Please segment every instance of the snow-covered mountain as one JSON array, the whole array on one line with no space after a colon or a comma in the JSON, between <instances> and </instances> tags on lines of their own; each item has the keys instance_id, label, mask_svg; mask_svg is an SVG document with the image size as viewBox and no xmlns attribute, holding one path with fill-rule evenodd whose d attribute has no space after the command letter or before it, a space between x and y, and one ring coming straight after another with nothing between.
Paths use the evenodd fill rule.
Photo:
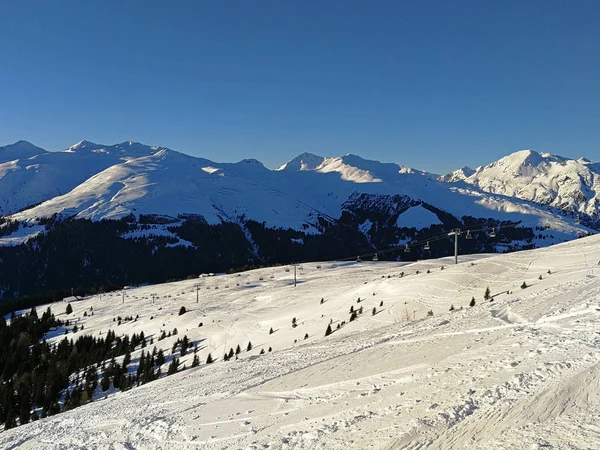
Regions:
<instances>
[{"instance_id":1,"label":"snow-covered mountain","mask_svg":"<svg viewBox=\"0 0 600 450\"><path fill-rule=\"evenodd\" d=\"M440 180L453 183L462 182L474 186L484 191L518 198L529 201L595 217L600 214L600 164L592 162L584 158L574 160L546 153L540 153L530 150L521 150L473 171L462 169L446 175Z\"/></svg>"},{"instance_id":2,"label":"snow-covered mountain","mask_svg":"<svg viewBox=\"0 0 600 450\"><path fill-rule=\"evenodd\" d=\"M15 144L0 148L0 215L10 214L68 192L92 176L109 167L124 161L149 155L161 150L157 147L151 147L130 141L110 146L106 146L83 141L64 150L55 152L48 152L24 141L20 141Z\"/></svg>"},{"instance_id":3,"label":"snow-covered mountain","mask_svg":"<svg viewBox=\"0 0 600 450\"><path fill-rule=\"evenodd\" d=\"M21 140L13 144L8 145L0 148L0 164L7 162L16 160L21 159L26 159L36 155L47 153L47 151L32 144L26 141Z\"/></svg>"},{"instance_id":4,"label":"snow-covered mountain","mask_svg":"<svg viewBox=\"0 0 600 450\"><path fill-rule=\"evenodd\" d=\"M530 203L506 196L487 193L477 189L457 189L453 185L436 180L436 175L407 168L396 164L367 160L358 156L327 157L305 154L299 156L277 170L269 170L258 161L249 159L236 163L219 163L186 155L170 150L133 144L107 147L84 143L60 153L60 157L75 161L80 152L88 156L81 160L96 163L87 167L88 173L115 159L121 161L91 176L71 190L12 216L16 220L32 223L41 218L55 215L96 220L121 218L129 215L154 214L176 217L181 214L201 215L209 223L238 222L250 219L274 227L300 229L317 228L318 217L340 218L344 206L353 195L364 194L377 197L398 195L434 206L460 219L465 216L524 222L528 226L541 226L549 222L557 223L556 228L576 236L578 231L570 219L565 221Z\"/></svg>"}]
</instances>

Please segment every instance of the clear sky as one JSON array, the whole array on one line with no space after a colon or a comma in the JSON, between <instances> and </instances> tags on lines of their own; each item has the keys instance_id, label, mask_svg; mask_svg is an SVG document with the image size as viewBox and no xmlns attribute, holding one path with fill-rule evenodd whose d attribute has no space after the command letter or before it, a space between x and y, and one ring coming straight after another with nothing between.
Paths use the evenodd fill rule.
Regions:
<instances>
[{"instance_id":1,"label":"clear sky","mask_svg":"<svg viewBox=\"0 0 600 450\"><path fill-rule=\"evenodd\" d=\"M223 162L255 157L273 168L304 151L330 156L350 153L441 173L466 165L477 166L526 147L568 156L600 160L600 0L415 1L287 0L176 1L0 0L0 146L23 138L49 150L63 149L82 139L109 144L130 140L161 146Z\"/></svg>"}]
</instances>

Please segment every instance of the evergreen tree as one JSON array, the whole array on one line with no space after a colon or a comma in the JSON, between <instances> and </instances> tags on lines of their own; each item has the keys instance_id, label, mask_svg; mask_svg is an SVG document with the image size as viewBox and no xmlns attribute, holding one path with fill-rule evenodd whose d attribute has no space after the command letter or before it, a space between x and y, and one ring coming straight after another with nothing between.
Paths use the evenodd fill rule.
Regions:
<instances>
[{"instance_id":1,"label":"evergreen tree","mask_svg":"<svg viewBox=\"0 0 600 450\"><path fill-rule=\"evenodd\" d=\"M199 358L197 354L195 354L193 359L192 366L192 367L196 367L199 366Z\"/></svg>"},{"instance_id":2,"label":"evergreen tree","mask_svg":"<svg viewBox=\"0 0 600 450\"><path fill-rule=\"evenodd\" d=\"M472 299L469 305L471 307L475 306L476 304L475 297L472 297Z\"/></svg>"},{"instance_id":3,"label":"evergreen tree","mask_svg":"<svg viewBox=\"0 0 600 450\"><path fill-rule=\"evenodd\" d=\"M179 364L179 359L177 358L173 358L169 366L167 375L171 375L177 373Z\"/></svg>"},{"instance_id":4,"label":"evergreen tree","mask_svg":"<svg viewBox=\"0 0 600 450\"><path fill-rule=\"evenodd\" d=\"M186 335L185 334L181 342L181 351L180 349L181 356L184 356L187 352L188 347L189 345L189 341Z\"/></svg>"},{"instance_id":5,"label":"evergreen tree","mask_svg":"<svg viewBox=\"0 0 600 450\"><path fill-rule=\"evenodd\" d=\"M269 331L269 333L270 335L274 333L274 331L272 327L271 327Z\"/></svg>"},{"instance_id":6,"label":"evergreen tree","mask_svg":"<svg viewBox=\"0 0 600 450\"><path fill-rule=\"evenodd\" d=\"M179 316L180 316L186 313L187 311L185 307L186 306L181 306L180 310L179 311Z\"/></svg>"},{"instance_id":7,"label":"evergreen tree","mask_svg":"<svg viewBox=\"0 0 600 450\"><path fill-rule=\"evenodd\" d=\"M377 311L376 307L373 307L372 312L373 317L375 314L376 316Z\"/></svg>"},{"instance_id":8,"label":"evergreen tree","mask_svg":"<svg viewBox=\"0 0 600 450\"><path fill-rule=\"evenodd\" d=\"M325 336L329 336L332 332L331 326L332 325L328 324L325 334Z\"/></svg>"},{"instance_id":9,"label":"evergreen tree","mask_svg":"<svg viewBox=\"0 0 600 450\"><path fill-rule=\"evenodd\" d=\"M70 303L68 303L66 309L66 314L69 315L73 312L73 309Z\"/></svg>"},{"instance_id":10,"label":"evergreen tree","mask_svg":"<svg viewBox=\"0 0 600 450\"><path fill-rule=\"evenodd\" d=\"M249 340L249 342L247 346L247 350L248 352L252 350L252 344Z\"/></svg>"},{"instance_id":11,"label":"evergreen tree","mask_svg":"<svg viewBox=\"0 0 600 450\"><path fill-rule=\"evenodd\" d=\"M357 313L355 312L353 312L350 317L349 321L351 322L357 319Z\"/></svg>"},{"instance_id":12,"label":"evergreen tree","mask_svg":"<svg viewBox=\"0 0 600 450\"><path fill-rule=\"evenodd\" d=\"M234 356L234 352L233 348L230 348L230 350L228 354L228 359L233 358Z\"/></svg>"},{"instance_id":13,"label":"evergreen tree","mask_svg":"<svg viewBox=\"0 0 600 450\"><path fill-rule=\"evenodd\" d=\"M450 308L450 311L454 311L455 309L454 305L452 304Z\"/></svg>"},{"instance_id":14,"label":"evergreen tree","mask_svg":"<svg viewBox=\"0 0 600 450\"><path fill-rule=\"evenodd\" d=\"M210 352L207 357L206 364L210 364L213 363L213 360Z\"/></svg>"},{"instance_id":15,"label":"evergreen tree","mask_svg":"<svg viewBox=\"0 0 600 450\"><path fill-rule=\"evenodd\" d=\"M241 349L239 345L240 344L238 344L235 351L235 355L239 355L241 353Z\"/></svg>"},{"instance_id":16,"label":"evergreen tree","mask_svg":"<svg viewBox=\"0 0 600 450\"><path fill-rule=\"evenodd\" d=\"M521 286L521 289L524 289L528 287L527 282L526 284L525 280Z\"/></svg>"},{"instance_id":17,"label":"evergreen tree","mask_svg":"<svg viewBox=\"0 0 600 450\"><path fill-rule=\"evenodd\" d=\"M107 370L105 369L102 374L101 384L101 388L102 392L106 392L110 387L110 378Z\"/></svg>"},{"instance_id":18,"label":"evergreen tree","mask_svg":"<svg viewBox=\"0 0 600 450\"><path fill-rule=\"evenodd\" d=\"M488 286L485 291L484 295L484 299L487 300L489 300L491 296L491 294L489 286Z\"/></svg>"},{"instance_id":19,"label":"evergreen tree","mask_svg":"<svg viewBox=\"0 0 600 450\"><path fill-rule=\"evenodd\" d=\"M156 357L156 365L160 368L165 362L165 358L164 353L162 349L159 349L157 354Z\"/></svg>"}]
</instances>

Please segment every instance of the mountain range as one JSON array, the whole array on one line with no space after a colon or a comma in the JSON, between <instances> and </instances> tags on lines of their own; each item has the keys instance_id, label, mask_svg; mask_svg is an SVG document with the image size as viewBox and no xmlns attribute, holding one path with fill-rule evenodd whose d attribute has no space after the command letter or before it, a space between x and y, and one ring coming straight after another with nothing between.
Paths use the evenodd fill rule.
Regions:
<instances>
[{"instance_id":1,"label":"mountain range","mask_svg":"<svg viewBox=\"0 0 600 450\"><path fill-rule=\"evenodd\" d=\"M324 157L304 152L275 170L269 170L257 160L246 159L237 163L219 163L183 154L163 147L149 146L130 141L108 146L82 141L62 151L49 152L24 141L0 148L0 214L28 221L57 214L98 220L119 218L129 214L158 214L176 217L180 214L201 214L211 223L242 215L279 227L297 227L306 222L306 214L312 210L338 217L341 204L354 192L382 195L404 195L433 204L457 216L469 213L480 217L484 209L493 218L506 214L506 203L510 203L514 212L531 212L530 208L514 198L595 219L600 212L600 165L583 158L576 160L530 150L519 151L476 170L465 167L442 177L396 164L367 160L355 155Z\"/></svg>"},{"instance_id":2,"label":"mountain range","mask_svg":"<svg viewBox=\"0 0 600 450\"><path fill-rule=\"evenodd\" d=\"M233 225L244 251L234 260L213 247L215 260L229 261L218 265L221 270L247 264L283 263L293 259L320 257L326 259L385 249L447 234L452 228L496 229L500 235L496 241L490 241L485 233L479 233L474 248L462 243L464 252L497 251L547 245L594 232L600 228L600 165L583 158L576 160L530 150L519 151L478 169L463 168L442 176L395 164L369 160L356 155L329 157L303 153L272 171L253 158L234 163L221 163L191 156L164 147L150 146L130 141L108 146L82 141L62 151L50 152L23 141L0 148L0 255L26 245L31 253L56 236L56 228L91 227L115 227L114 223L127 223L126 229L113 230L121 240L154 246L154 253L182 246L190 252L211 254L205 250L215 244L206 235ZM80 245L79 264L90 264L84 244ZM22 293L22 289L5 286L8 297ZM444 244L434 256L442 256L449 251ZM40 274L40 291L47 287L45 276ZM194 269L210 268L208 259ZM393 259L405 259L409 255L390 254ZM427 257L418 251L409 258ZM133 280L116 276L120 283ZM221 237L220 246L229 238ZM503 230L508 224L513 231Z\"/></svg>"}]
</instances>

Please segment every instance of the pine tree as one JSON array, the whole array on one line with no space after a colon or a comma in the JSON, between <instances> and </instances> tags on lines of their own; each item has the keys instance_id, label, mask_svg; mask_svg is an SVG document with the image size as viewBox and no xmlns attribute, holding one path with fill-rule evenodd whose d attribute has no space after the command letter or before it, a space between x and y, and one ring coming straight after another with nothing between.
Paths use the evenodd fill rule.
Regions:
<instances>
[{"instance_id":1,"label":"pine tree","mask_svg":"<svg viewBox=\"0 0 600 450\"><path fill-rule=\"evenodd\" d=\"M521 289L524 289L528 287L527 282L526 284L525 280L521 286Z\"/></svg>"},{"instance_id":2,"label":"pine tree","mask_svg":"<svg viewBox=\"0 0 600 450\"><path fill-rule=\"evenodd\" d=\"M452 304L450 308L450 311L454 311L455 309L454 305Z\"/></svg>"},{"instance_id":3,"label":"pine tree","mask_svg":"<svg viewBox=\"0 0 600 450\"><path fill-rule=\"evenodd\" d=\"M188 347L189 345L189 341L186 334L184 336L181 342L181 347L180 352L181 356L184 356L187 352Z\"/></svg>"},{"instance_id":4,"label":"pine tree","mask_svg":"<svg viewBox=\"0 0 600 450\"><path fill-rule=\"evenodd\" d=\"M108 370L107 372L106 368L103 372L101 382L101 388L102 392L106 392L110 387L110 378L108 374Z\"/></svg>"},{"instance_id":5,"label":"pine tree","mask_svg":"<svg viewBox=\"0 0 600 450\"><path fill-rule=\"evenodd\" d=\"M475 297L472 297L472 299L469 305L471 307L475 306L476 304Z\"/></svg>"},{"instance_id":6,"label":"pine tree","mask_svg":"<svg viewBox=\"0 0 600 450\"><path fill-rule=\"evenodd\" d=\"M353 312L350 317L349 321L351 322L357 319L357 313L355 312Z\"/></svg>"},{"instance_id":7,"label":"pine tree","mask_svg":"<svg viewBox=\"0 0 600 450\"><path fill-rule=\"evenodd\" d=\"M382 300L379 305L381 307L383 307L384 302Z\"/></svg>"},{"instance_id":8,"label":"pine tree","mask_svg":"<svg viewBox=\"0 0 600 450\"><path fill-rule=\"evenodd\" d=\"M309 337L308 333L306 333L304 337L304 340L308 339Z\"/></svg>"},{"instance_id":9,"label":"pine tree","mask_svg":"<svg viewBox=\"0 0 600 450\"><path fill-rule=\"evenodd\" d=\"M211 354L209 353L207 357L206 364L210 364L214 362L213 361Z\"/></svg>"},{"instance_id":10,"label":"pine tree","mask_svg":"<svg viewBox=\"0 0 600 450\"><path fill-rule=\"evenodd\" d=\"M192 366L193 367L195 367L199 366L200 363L199 358L197 354L195 354L193 359Z\"/></svg>"},{"instance_id":11,"label":"pine tree","mask_svg":"<svg viewBox=\"0 0 600 450\"><path fill-rule=\"evenodd\" d=\"M249 342L247 346L247 350L248 352L252 350L252 344L249 340Z\"/></svg>"},{"instance_id":12,"label":"pine tree","mask_svg":"<svg viewBox=\"0 0 600 450\"><path fill-rule=\"evenodd\" d=\"M181 306L180 310L179 311L179 316L180 316L186 313L187 311L185 307L186 306Z\"/></svg>"},{"instance_id":13,"label":"pine tree","mask_svg":"<svg viewBox=\"0 0 600 450\"><path fill-rule=\"evenodd\" d=\"M70 303L69 302L66 308L66 314L69 315L73 312L73 309Z\"/></svg>"},{"instance_id":14,"label":"pine tree","mask_svg":"<svg viewBox=\"0 0 600 450\"><path fill-rule=\"evenodd\" d=\"M489 286L488 286L485 291L484 295L484 299L487 300L489 300L491 296L491 294Z\"/></svg>"},{"instance_id":15,"label":"pine tree","mask_svg":"<svg viewBox=\"0 0 600 450\"><path fill-rule=\"evenodd\" d=\"M297 325L297 320L295 316L292 320L292 326L294 329Z\"/></svg>"},{"instance_id":16,"label":"pine tree","mask_svg":"<svg viewBox=\"0 0 600 450\"><path fill-rule=\"evenodd\" d=\"M372 312L373 317L375 314L376 316L377 311L376 307L373 307Z\"/></svg>"},{"instance_id":17,"label":"pine tree","mask_svg":"<svg viewBox=\"0 0 600 450\"><path fill-rule=\"evenodd\" d=\"M239 343L236 348L235 355L237 355L241 353L241 349L239 345Z\"/></svg>"},{"instance_id":18,"label":"pine tree","mask_svg":"<svg viewBox=\"0 0 600 450\"><path fill-rule=\"evenodd\" d=\"M230 350L228 354L228 359L232 358L233 356L234 358L234 352L233 348L230 348Z\"/></svg>"},{"instance_id":19,"label":"pine tree","mask_svg":"<svg viewBox=\"0 0 600 450\"><path fill-rule=\"evenodd\" d=\"M160 368L165 362L165 358L164 353L162 349L159 349L157 354L156 357L156 365Z\"/></svg>"},{"instance_id":20,"label":"pine tree","mask_svg":"<svg viewBox=\"0 0 600 450\"><path fill-rule=\"evenodd\" d=\"M168 373L166 374L171 375L177 373L179 364L179 359L174 357L170 364L168 369Z\"/></svg>"},{"instance_id":21,"label":"pine tree","mask_svg":"<svg viewBox=\"0 0 600 450\"><path fill-rule=\"evenodd\" d=\"M274 331L272 327L271 327L269 331L269 333L270 335L274 333Z\"/></svg>"}]
</instances>

